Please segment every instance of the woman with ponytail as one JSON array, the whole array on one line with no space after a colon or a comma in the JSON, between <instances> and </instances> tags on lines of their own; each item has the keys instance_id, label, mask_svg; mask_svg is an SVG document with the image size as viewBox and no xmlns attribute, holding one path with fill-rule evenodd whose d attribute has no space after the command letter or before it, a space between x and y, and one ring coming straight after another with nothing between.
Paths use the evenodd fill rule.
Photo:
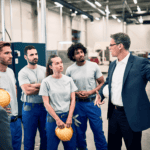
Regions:
<instances>
[{"instance_id":1,"label":"woman with ponytail","mask_svg":"<svg viewBox=\"0 0 150 150\"><path fill-rule=\"evenodd\" d=\"M48 60L48 62L46 68L46 75L47 77L42 81L40 89L39 95L42 95L44 105L48 113L47 116L46 128L47 134L47 150L57 150L60 141L56 135L55 134L55 128L57 127L63 129L61 128L68 127L66 128L72 127L74 131L75 131L75 127L72 119L75 106L75 92L77 88L72 79L72 78L62 74L63 68L63 64L61 58L56 55L51 55ZM76 148L76 141L75 132L74 132L72 137L70 141L64 142L63 141L64 149L67 150L75 150Z\"/></svg>"}]
</instances>

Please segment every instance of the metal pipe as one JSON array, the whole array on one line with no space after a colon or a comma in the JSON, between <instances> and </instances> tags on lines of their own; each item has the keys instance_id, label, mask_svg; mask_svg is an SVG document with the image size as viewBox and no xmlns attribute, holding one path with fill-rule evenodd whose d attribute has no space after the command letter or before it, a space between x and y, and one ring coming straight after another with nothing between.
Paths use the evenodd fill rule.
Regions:
<instances>
[{"instance_id":1,"label":"metal pipe","mask_svg":"<svg viewBox=\"0 0 150 150\"><path fill-rule=\"evenodd\" d=\"M5 6L4 4L4 0L1 0L1 10L2 24L2 41L5 41L5 12L4 14L5 9L4 6Z\"/></svg>"},{"instance_id":2,"label":"metal pipe","mask_svg":"<svg viewBox=\"0 0 150 150\"><path fill-rule=\"evenodd\" d=\"M63 24L62 11L62 7L60 7L60 23L61 35L60 41L63 41Z\"/></svg>"},{"instance_id":3,"label":"metal pipe","mask_svg":"<svg viewBox=\"0 0 150 150\"><path fill-rule=\"evenodd\" d=\"M20 0L20 22L21 34L21 43L23 39L22 28L22 0Z\"/></svg>"},{"instance_id":4,"label":"metal pipe","mask_svg":"<svg viewBox=\"0 0 150 150\"><path fill-rule=\"evenodd\" d=\"M109 30L108 26L109 14L110 13L106 12L106 42L108 38L108 35L109 31L107 30ZM108 4L106 7L107 11L108 9Z\"/></svg>"},{"instance_id":5,"label":"metal pipe","mask_svg":"<svg viewBox=\"0 0 150 150\"><path fill-rule=\"evenodd\" d=\"M13 33L12 20L12 1L10 0L10 17L11 29L11 40L13 43Z\"/></svg>"},{"instance_id":6,"label":"metal pipe","mask_svg":"<svg viewBox=\"0 0 150 150\"><path fill-rule=\"evenodd\" d=\"M39 10L40 12L39 7L40 7L39 4L40 6L39 2L40 4L39 0L37 0L37 6L38 18L38 41L40 44L40 17L39 13L40 15Z\"/></svg>"},{"instance_id":7,"label":"metal pipe","mask_svg":"<svg viewBox=\"0 0 150 150\"><path fill-rule=\"evenodd\" d=\"M105 17L103 15L103 41L105 41L105 28L104 30L105 26Z\"/></svg>"},{"instance_id":8,"label":"metal pipe","mask_svg":"<svg viewBox=\"0 0 150 150\"><path fill-rule=\"evenodd\" d=\"M45 0L41 0L41 32L42 38L42 42L46 44L46 51L47 49L47 40L46 27L46 1Z\"/></svg>"},{"instance_id":9,"label":"metal pipe","mask_svg":"<svg viewBox=\"0 0 150 150\"><path fill-rule=\"evenodd\" d=\"M126 0L124 0L123 5L122 18L123 18L122 27L122 32L124 32L124 24L125 12Z\"/></svg>"}]
</instances>

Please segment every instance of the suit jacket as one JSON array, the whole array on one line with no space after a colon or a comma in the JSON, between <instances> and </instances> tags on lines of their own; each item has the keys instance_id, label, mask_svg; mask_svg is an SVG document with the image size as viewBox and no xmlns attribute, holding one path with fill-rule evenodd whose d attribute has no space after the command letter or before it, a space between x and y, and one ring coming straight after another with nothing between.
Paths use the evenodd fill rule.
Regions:
<instances>
[{"instance_id":1,"label":"suit jacket","mask_svg":"<svg viewBox=\"0 0 150 150\"><path fill-rule=\"evenodd\" d=\"M10 126L10 122L9 122L7 113L0 105L0 150L13 150L12 145L11 135Z\"/></svg>"},{"instance_id":2,"label":"suit jacket","mask_svg":"<svg viewBox=\"0 0 150 150\"><path fill-rule=\"evenodd\" d=\"M136 132L144 130L150 127L150 103L147 95L145 89L147 82L150 81L150 63L147 59L140 57L134 56L130 54L125 70L123 79L122 94L121 92L123 104L126 116L129 124L132 130ZM108 112L108 118L110 118L112 114L114 109L114 105L112 105L111 100L111 89L112 77L114 70L116 66L116 61L115 61L110 64L108 72L108 76L105 83L104 84L100 90L100 94L103 101L104 97L102 91L104 87L104 86L108 84L109 92Z\"/></svg>"}]
</instances>

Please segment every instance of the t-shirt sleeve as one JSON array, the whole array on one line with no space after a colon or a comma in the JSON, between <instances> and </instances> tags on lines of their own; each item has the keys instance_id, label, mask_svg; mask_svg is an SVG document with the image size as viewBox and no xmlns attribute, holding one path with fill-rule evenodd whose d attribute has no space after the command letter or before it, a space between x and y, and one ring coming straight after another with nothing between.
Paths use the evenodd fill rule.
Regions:
<instances>
[{"instance_id":1,"label":"t-shirt sleeve","mask_svg":"<svg viewBox=\"0 0 150 150\"><path fill-rule=\"evenodd\" d=\"M12 72L15 84L16 84L16 80L15 75L13 70L11 70Z\"/></svg>"},{"instance_id":2,"label":"t-shirt sleeve","mask_svg":"<svg viewBox=\"0 0 150 150\"><path fill-rule=\"evenodd\" d=\"M71 88L70 92L71 90L71 93L77 91L78 89L75 84L72 78L71 79L70 84L71 84L70 88Z\"/></svg>"},{"instance_id":3,"label":"t-shirt sleeve","mask_svg":"<svg viewBox=\"0 0 150 150\"><path fill-rule=\"evenodd\" d=\"M95 65L96 69L95 70L95 79L97 79L101 77L102 75L101 71L98 65L96 63Z\"/></svg>"},{"instance_id":4,"label":"t-shirt sleeve","mask_svg":"<svg viewBox=\"0 0 150 150\"><path fill-rule=\"evenodd\" d=\"M44 96L49 96L48 92L48 88L46 82L44 81L42 81L39 92L39 95Z\"/></svg>"},{"instance_id":5,"label":"t-shirt sleeve","mask_svg":"<svg viewBox=\"0 0 150 150\"><path fill-rule=\"evenodd\" d=\"M70 71L69 67L66 69L66 76L72 77L71 76L70 72L69 69Z\"/></svg>"},{"instance_id":6,"label":"t-shirt sleeve","mask_svg":"<svg viewBox=\"0 0 150 150\"><path fill-rule=\"evenodd\" d=\"M22 86L24 84L30 84L30 82L27 75L24 71L20 71L18 75L18 77L19 85Z\"/></svg>"}]
</instances>

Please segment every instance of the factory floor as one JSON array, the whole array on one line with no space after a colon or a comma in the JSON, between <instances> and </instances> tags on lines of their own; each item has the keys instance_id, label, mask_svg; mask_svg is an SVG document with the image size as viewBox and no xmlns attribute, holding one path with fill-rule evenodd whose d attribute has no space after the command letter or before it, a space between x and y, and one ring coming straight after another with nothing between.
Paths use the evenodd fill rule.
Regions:
<instances>
[{"instance_id":1,"label":"factory floor","mask_svg":"<svg viewBox=\"0 0 150 150\"><path fill-rule=\"evenodd\" d=\"M108 99L105 99L105 105L104 103L101 107L102 111L103 127L104 133L107 140L108 126L107 113L108 103ZM142 150L150 150L150 128L142 132ZM88 124L86 135L87 136L86 140L87 138L87 144L88 150L96 150L94 142L93 135L92 131L91 131L89 123ZM100 68L102 73L103 73L105 79L106 79L108 70L108 63L106 63L102 65L99 65ZM36 136L35 143L35 150L39 150L40 140L39 136L39 132L38 131ZM146 90L150 101L150 81L147 85ZM62 143L60 142L58 149L59 150L64 150ZM124 143L123 141L122 150L126 150ZM22 146L21 150L23 150L23 143L22 141Z\"/></svg>"}]
</instances>

